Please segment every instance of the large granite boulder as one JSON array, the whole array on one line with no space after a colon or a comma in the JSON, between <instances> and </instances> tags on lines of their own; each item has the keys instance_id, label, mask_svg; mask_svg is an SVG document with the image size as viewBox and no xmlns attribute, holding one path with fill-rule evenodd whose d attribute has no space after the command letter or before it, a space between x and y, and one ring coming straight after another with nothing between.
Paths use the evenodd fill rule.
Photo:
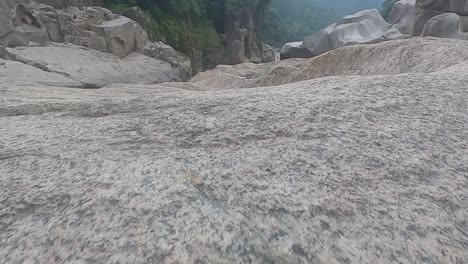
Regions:
<instances>
[{"instance_id":1,"label":"large granite boulder","mask_svg":"<svg viewBox=\"0 0 468 264\"><path fill-rule=\"evenodd\" d=\"M455 38L457 39L468 40L468 17L463 17L458 15L454 13L447 13L435 16L426 23L421 36L429 36L445 38Z\"/></svg>"},{"instance_id":2,"label":"large granite boulder","mask_svg":"<svg viewBox=\"0 0 468 264\"><path fill-rule=\"evenodd\" d=\"M316 56L328 51L344 46L356 44L372 43L376 43L388 40L398 39L404 37L399 31L394 28L382 18L379 11L375 9L365 10L352 15L346 16L340 19L335 23L320 31L304 39L304 45L310 52L312 56Z\"/></svg>"},{"instance_id":3,"label":"large granite boulder","mask_svg":"<svg viewBox=\"0 0 468 264\"><path fill-rule=\"evenodd\" d=\"M427 21L429 21L432 17L446 13L455 13L461 16L468 16L468 0L416 0L416 19L413 34L416 35L420 35L422 32Z\"/></svg>"},{"instance_id":4,"label":"large granite boulder","mask_svg":"<svg viewBox=\"0 0 468 264\"><path fill-rule=\"evenodd\" d=\"M298 42L291 42L287 43L282 47L280 57L281 59L300 58L308 58L313 56L311 52L305 47L302 41Z\"/></svg>"},{"instance_id":5,"label":"large granite boulder","mask_svg":"<svg viewBox=\"0 0 468 264\"><path fill-rule=\"evenodd\" d=\"M121 59L114 55L70 44L63 44L53 43L47 46L33 47L6 48L0 51L0 57L13 61L22 63L28 66L32 66L45 72L57 74L72 80L76 83L80 83L79 87L94 88L98 88L111 83L141 83L146 84L175 81L181 81L178 71L174 71L171 65L164 61L149 57L139 53L133 53ZM51 83L55 82L64 83L62 79L57 81L47 78L43 79L47 75L42 75L32 76L29 82L35 81L45 83ZM24 80L24 73L21 71L14 73L10 70L9 78Z\"/></svg>"},{"instance_id":6,"label":"large granite boulder","mask_svg":"<svg viewBox=\"0 0 468 264\"><path fill-rule=\"evenodd\" d=\"M61 87L84 88L90 88L90 85L79 81L63 74L47 71L45 67L41 70L41 64L35 64L31 62L0 59L0 83L7 83L13 85L33 85L54 86ZM0 53L4 53L1 50Z\"/></svg>"},{"instance_id":7,"label":"large granite boulder","mask_svg":"<svg viewBox=\"0 0 468 264\"><path fill-rule=\"evenodd\" d=\"M115 15L108 10L100 7L86 7L72 23L72 29L65 37L66 41L77 45L81 45L98 50L111 53L122 58L146 46L149 41L147 33L138 23L124 16Z\"/></svg>"},{"instance_id":8,"label":"large granite boulder","mask_svg":"<svg viewBox=\"0 0 468 264\"><path fill-rule=\"evenodd\" d=\"M14 23L15 11L16 6L12 0L3 0L5 1L0 1L0 38L2 38L13 31L15 27Z\"/></svg>"},{"instance_id":9,"label":"large granite boulder","mask_svg":"<svg viewBox=\"0 0 468 264\"><path fill-rule=\"evenodd\" d=\"M49 41L51 36L55 36L54 31L50 36L46 25L49 21L47 15L42 14L42 17L47 18L43 21L39 16L38 12L34 12L28 0L5 0L0 3L0 45L9 46L21 46L28 45L30 41L43 44L47 41Z\"/></svg>"},{"instance_id":10,"label":"large granite boulder","mask_svg":"<svg viewBox=\"0 0 468 264\"><path fill-rule=\"evenodd\" d=\"M396 2L389 14L387 19L388 23L393 24L395 28L403 34L412 36L414 28L416 16L416 9L415 5L417 0L401 0Z\"/></svg>"}]
</instances>

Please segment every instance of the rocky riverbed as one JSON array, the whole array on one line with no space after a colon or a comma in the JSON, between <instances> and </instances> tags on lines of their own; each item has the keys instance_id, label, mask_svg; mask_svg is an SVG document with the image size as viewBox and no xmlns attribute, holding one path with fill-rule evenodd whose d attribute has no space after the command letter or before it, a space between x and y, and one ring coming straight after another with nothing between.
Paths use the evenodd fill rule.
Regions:
<instances>
[{"instance_id":1,"label":"rocky riverbed","mask_svg":"<svg viewBox=\"0 0 468 264\"><path fill-rule=\"evenodd\" d=\"M468 263L468 175L467 118L468 82L467 41L417 38L342 48L313 59L297 59L262 65L224 66L196 77L190 83L136 84L111 84L99 89L75 89L35 82L14 81L0 74L0 245L0 260L8 263ZM278 77L289 69L303 69L293 78L274 81L268 78L274 71ZM359 58L372 51L390 59L363 63ZM407 55L398 57L394 47L402 47ZM316 73L317 63L325 70L319 77ZM410 53L415 60L405 60Z\"/></svg>"}]
</instances>

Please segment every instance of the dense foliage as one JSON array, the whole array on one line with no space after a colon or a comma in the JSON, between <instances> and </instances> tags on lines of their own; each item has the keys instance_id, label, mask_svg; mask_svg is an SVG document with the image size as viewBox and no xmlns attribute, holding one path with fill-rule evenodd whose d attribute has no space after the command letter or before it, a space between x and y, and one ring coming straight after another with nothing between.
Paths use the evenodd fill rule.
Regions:
<instances>
[{"instance_id":1,"label":"dense foliage","mask_svg":"<svg viewBox=\"0 0 468 264\"><path fill-rule=\"evenodd\" d=\"M162 40L177 49L191 56L194 48L201 49L204 47L214 45L220 45L217 32L222 32L223 26L224 2L219 0L107 0L107 4L112 11L119 13L132 6L138 5L145 11L150 19L148 31L149 35L152 40Z\"/></svg>"}]
</instances>

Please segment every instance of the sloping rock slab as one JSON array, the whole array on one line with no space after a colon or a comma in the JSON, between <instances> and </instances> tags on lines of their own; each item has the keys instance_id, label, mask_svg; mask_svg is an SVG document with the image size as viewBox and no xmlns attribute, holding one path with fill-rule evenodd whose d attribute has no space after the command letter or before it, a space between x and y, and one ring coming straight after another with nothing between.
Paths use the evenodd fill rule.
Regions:
<instances>
[{"instance_id":1,"label":"sloping rock slab","mask_svg":"<svg viewBox=\"0 0 468 264\"><path fill-rule=\"evenodd\" d=\"M156 83L180 80L177 72L173 71L172 66L168 63L137 53L133 53L126 57L121 59L111 54L69 44L54 44L44 47L12 48L7 48L7 56L14 60L24 62L31 65L35 65L44 70L57 73L77 81L87 84L91 86L100 87L110 83Z\"/></svg>"},{"instance_id":2,"label":"sloping rock slab","mask_svg":"<svg viewBox=\"0 0 468 264\"><path fill-rule=\"evenodd\" d=\"M0 82L5 84L26 85L43 85L58 86L67 87L86 88L86 85L80 82L73 79L57 73L49 72L28 64L20 62L0 59Z\"/></svg>"},{"instance_id":3,"label":"sloping rock slab","mask_svg":"<svg viewBox=\"0 0 468 264\"><path fill-rule=\"evenodd\" d=\"M230 89L277 85L324 77L330 76L357 75L393 75L407 73L429 73L441 70L468 60L468 42L454 39L444 39L425 37L416 37L414 38L390 41L374 44L366 44L347 46L326 53L311 59L291 59L273 63L257 65L249 63L231 66L219 66L214 70L200 73L190 80L189 84L193 90L209 90Z\"/></svg>"},{"instance_id":4,"label":"sloping rock slab","mask_svg":"<svg viewBox=\"0 0 468 264\"><path fill-rule=\"evenodd\" d=\"M155 85L121 85L90 90L0 85L0 259L7 263L230 263L467 263L468 178L466 129L467 125L467 64L461 64L439 72L373 76L342 76L322 78L273 87L216 91L187 91Z\"/></svg>"}]
</instances>

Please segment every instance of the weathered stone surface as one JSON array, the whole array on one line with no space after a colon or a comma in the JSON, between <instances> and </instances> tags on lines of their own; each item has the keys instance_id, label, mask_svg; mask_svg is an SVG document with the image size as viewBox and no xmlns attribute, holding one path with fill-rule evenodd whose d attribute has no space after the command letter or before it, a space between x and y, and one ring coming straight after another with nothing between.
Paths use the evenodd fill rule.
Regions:
<instances>
[{"instance_id":1,"label":"weathered stone surface","mask_svg":"<svg viewBox=\"0 0 468 264\"><path fill-rule=\"evenodd\" d=\"M45 45L46 41L61 42L66 41L74 44L88 47L97 50L111 53L122 58L133 52L143 48L149 41L147 33L138 23L126 17L115 15L109 10L99 7L87 7L72 14L59 10L47 5L37 3L33 1L22 4L17 0L8 0L9 5L3 4L0 7L1 12L9 14L9 17L13 12L15 24L12 26L5 22L5 26L0 26L0 32L4 35L0 37L0 44L13 47L20 46L26 46L31 41Z\"/></svg>"},{"instance_id":2,"label":"weathered stone surface","mask_svg":"<svg viewBox=\"0 0 468 264\"><path fill-rule=\"evenodd\" d=\"M293 42L287 43L282 47L281 52L281 56L280 54L281 59L298 58L308 58L313 56L311 52L304 46L302 41L298 42Z\"/></svg>"},{"instance_id":3,"label":"weathered stone surface","mask_svg":"<svg viewBox=\"0 0 468 264\"><path fill-rule=\"evenodd\" d=\"M147 43L147 45L137 51L143 54L163 61L169 62L178 73L183 81L187 81L193 76L192 71L192 64L190 58L175 50L170 46L162 42L155 42L153 43Z\"/></svg>"},{"instance_id":4,"label":"weathered stone surface","mask_svg":"<svg viewBox=\"0 0 468 264\"><path fill-rule=\"evenodd\" d=\"M368 43L376 43L388 40L403 38L403 35L384 20L381 16L379 11L375 9L365 10L352 15L346 16L340 19L335 23L320 31L304 39L304 46L311 52L312 56L316 56L326 52L343 46Z\"/></svg>"},{"instance_id":5,"label":"weathered stone surface","mask_svg":"<svg viewBox=\"0 0 468 264\"><path fill-rule=\"evenodd\" d=\"M416 20L413 35L420 35L422 32L427 21L428 21L433 17L445 13L455 13L462 16L468 16L468 0L416 0Z\"/></svg>"},{"instance_id":6,"label":"weathered stone surface","mask_svg":"<svg viewBox=\"0 0 468 264\"><path fill-rule=\"evenodd\" d=\"M7 0L3 1L0 1L0 37L4 37L4 36L13 31L15 26L13 22L14 20L14 13L15 7L12 0Z\"/></svg>"},{"instance_id":7,"label":"weathered stone surface","mask_svg":"<svg viewBox=\"0 0 468 264\"><path fill-rule=\"evenodd\" d=\"M146 30L148 27L149 20L148 19L144 12L137 6L126 9L122 14L123 15L133 20L139 24L142 28Z\"/></svg>"},{"instance_id":8,"label":"weathered stone surface","mask_svg":"<svg viewBox=\"0 0 468 264\"><path fill-rule=\"evenodd\" d=\"M45 42L50 40L46 25L40 20L38 18L37 14L33 14L33 11L28 1L14 0L6 0L0 4L0 19L2 23L0 25L0 45L9 46L23 46L27 45L32 41L38 43L44 44Z\"/></svg>"},{"instance_id":9,"label":"weathered stone surface","mask_svg":"<svg viewBox=\"0 0 468 264\"><path fill-rule=\"evenodd\" d=\"M392 75L408 73L414 74L435 72L463 62L468 60L468 42L458 40L416 37L409 39L390 41L372 45L367 44L347 46L326 53L311 59L296 59L258 65L247 63L231 66L219 66L214 70L200 73L190 80L188 86L195 90L229 89L279 85L294 82L330 76L375 75Z\"/></svg>"},{"instance_id":10,"label":"weathered stone surface","mask_svg":"<svg viewBox=\"0 0 468 264\"><path fill-rule=\"evenodd\" d=\"M237 64L245 62L249 62L260 63L262 59L261 30L261 27L263 19L263 14L260 8L249 6L244 7L225 10L225 28L224 32L226 35L226 62L229 64Z\"/></svg>"},{"instance_id":11,"label":"weathered stone surface","mask_svg":"<svg viewBox=\"0 0 468 264\"><path fill-rule=\"evenodd\" d=\"M444 13L446 14L439 15L432 18L426 23L421 36L431 36L445 38L453 38L457 39L468 40L468 17L462 17L454 13Z\"/></svg>"},{"instance_id":12,"label":"weathered stone surface","mask_svg":"<svg viewBox=\"0 0 468 264\"><path fill-rule=\"evenodd\" d=\"M44 85L64 87L69 87L86 88L84 84L80 82L61 74L56 73L47 71L40 69L40 65L34 65L32 62L31 65L21 62L9 60L0 59L0 82L6 84L6 83L11 84L23 86L24 85Z\"/></svg>"},{"instance_id":13,"label":"weathered stone surface","mask_svg":"<svg viewBox=\"0 0 468 264\"><path fill-rule=\"evenodd\" d=\"M65 9L71 7L76 7L82 9L85 7L92 6L104 6L104 1L102 0L33 0L47 5L52 6L58 9Z\"/></svg>"},{"instance_id":14,"label":"weathered stone surface","mask_svg":"<svg viewBox=\"0 0 468 264\"><path fill-rule=\"evenodd\" d=\"M98 7L89 7L84 9L79 17L73 21L72 28L65 38L65 40L77 45L81 45L98 50L111 53L122 58L133 52L141 49L149 43L147 32L140 27L135 21L123 16L116 16L106 9Z\"/></svg>"},{"instance_id":15,"label":"weathered stone surface","mask_svg":"<svg viewBox=\"0 0 468 264\"><path fill-rule=\"evenodd\" d=\"M263 49L262 58L262 63L267 63L276 61L280 60L280 50L269 45L268 44L262 43L262 51Z\"/></svg>"},{"instance_id":16,"label":"weathered stone surface","mask_svg":"<svg viewBox=\"0 0 468 264\"><path fill-rule=\"evenodd\" d=\"M395 4L389 14L387 21L403 34L412 36L414 28L416 16L416 9L415 5L417 0L400 0Z\"/></svg>"},{"instance_id":17,"label":"weathered stone surface","mask_svg":"<svg viewBox=\"0 0 468 264\"><path fill-rule=\"evenodd\" d=\"M110 83L156 83L172 81L181 81L178 72L173 70L169 63L159 60L137 53L133 53L122 59L110 54L72 45L56 44L51 46L41 47L17 48L7 48L3 57L12 60L22 62L28 65L33 65L45 71L59 74L73 80L77 81L90 88L98 88ZM24 79L23 73L20 71L16 73L19 79ZM55 80L46 79L39 82L52 82ZM37 78L42 78L42 75Z\"/></svg>"},{"instance_id":18,"label":"weathered stone surface","mask_svg":"<svg viewBox=\"0 0 468 264\"><path fill-rule=\"evenodd\" d=\"M0 259L7 263L93 262L98 263L366 263L466 263L468 195L466 132L468 65L465 61L428 73L368 76L340 76L321 78L272 87L197 92L157 85L116 85L97 90L89 90L19 86L0 82ZM450 52L466 50L466 41L419 39L414 47L428 46L449 52L446 56L425 50L426 65L443 65L440 59L455 60ZM400 63L405 69L408 57L401 56L401 61L382 60L379 65ZM330 65L345 65L353 61L346 58L329 61ZM411 45L407 50L403 44L398 52L417 53ZM375 64L358 65L364 73ZM376 45L392 47L392 41Z\"/></svg>"},{"instance_id":19,"label":"weathered stone surface","mask_svg":"<svg viewBox=\"0 0 468 264\"><path fill-rule=\"evenodd\" d=\"M66 42L104 52L110 53L123 58L135 52L141 52L166 61L173 65L173 72L179 75L178 80L188 80L192 75L191 63L189 59L166 45L162 48L160 44L151 44L146 31L136 22L124 16L116 15L104 8L95 6L91 7L84 6L87 1L64 2L63 6L47 1L38 2L23 0L9 0L0 3L0 23L0 45L11 47L27 46L36 43L44 46L50 41L59 43ZM161 75L166 75L166 70L164 66ZM64 11L54 7L62 8L69 7ZM144 63L149 58L142 56ZM157 47L157 52L150 51ZM149 53L145 48L150 46ZM164 54L158 54L164 49ZM54 4L50 6L42 3ZM141 71L146 72L146 67ZM169 56L167 50L171 51ZM130 72L139 71L135 69ZM167 80L172 79L172 75Z\"/></svg>"},{"instance_id":20,"label":"weathered stone surface","mask_svg":"<svg viewBox=\"0 0 468 264\"><path fill-rule=\"evenodd\" d=\"M124 17L119 17L119 18L101 23L102 24L97 25L96 30L99 35L103 36L106 41L109 52L115 55L120 57L124 57L133 52L138 50L146 45L149 41L148 37L146 32L140 28L135 22L128 18Z\"/></svg>"}]
</instances>

